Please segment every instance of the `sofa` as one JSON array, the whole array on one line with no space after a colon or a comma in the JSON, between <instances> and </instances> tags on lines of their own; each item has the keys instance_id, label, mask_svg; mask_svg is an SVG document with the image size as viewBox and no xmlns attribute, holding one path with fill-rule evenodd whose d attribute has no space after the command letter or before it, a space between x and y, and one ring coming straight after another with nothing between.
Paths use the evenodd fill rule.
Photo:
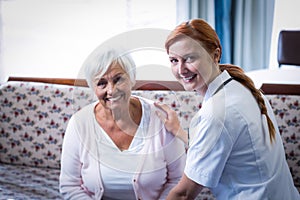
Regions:
<instances>
[{"instance_id":1,"label":"sofa","mask_svg":"<svg viewBox=\"0 0 300 200\"><path fill-rule=\"evenodd\" d=\"M73 114L84 106L96 100L91 90L86 87L81 85L50 82L14 80L10 80L0 85L0 195L1 199L63 199L58 190L60 167L60 156L64 134L68 121ZM300 93L291 95L289 94L266 94L272 106L277 119L280 132L282 137L287 159L296 186L300 192ZM132 94L141 96L170 105L177 113L184 129L188 130L188 126L192 117L201 107L202 97L195 93L179 90L143 87L147 89L134 89ZM196 199L203 200L215 199L208 189L204 189Z\"/></svg>"}]
</instances>

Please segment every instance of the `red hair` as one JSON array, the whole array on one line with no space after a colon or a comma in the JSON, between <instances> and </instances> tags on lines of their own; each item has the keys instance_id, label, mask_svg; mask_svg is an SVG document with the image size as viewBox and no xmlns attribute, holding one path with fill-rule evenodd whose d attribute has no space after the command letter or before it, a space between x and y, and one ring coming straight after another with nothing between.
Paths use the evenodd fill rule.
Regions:
<instances>
[{"instance_id":1,"label":"red hair","mask_svg":"<svg viewBox=\"0 0 300 200\"><path fill-rule=\"evenodd\" d=\"M165 43L165 48L168 54L169 52L169 47L177 40L185 36L189 37L196 41L200 43L200 45L204 47L206 51L210 54L212 53L218 48L220 49L220 53L219 62L221 57L222 51L222 49L219 38L217 34L214 30L208 23L201 19L193 19L193 20L186 22L183 23L177 26L169 35Z\"/></svg>"}]
</instances>

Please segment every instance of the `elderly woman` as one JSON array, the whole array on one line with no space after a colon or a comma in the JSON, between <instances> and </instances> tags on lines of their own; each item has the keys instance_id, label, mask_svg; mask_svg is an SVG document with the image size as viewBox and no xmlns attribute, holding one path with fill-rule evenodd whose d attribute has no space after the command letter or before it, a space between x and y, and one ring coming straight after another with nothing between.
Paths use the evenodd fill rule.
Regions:
<instances>
[{"instance_id":1,"label":"elderly woman","mask_svg":"<svg viewBox=\"0 0 300 200\"><path fill-rule=\"evenodd\" d=\"M135 83L135 64L128 54L114 50L102 50L98 47L87 59L84 64L88 84L99 100L83 108L71 117L66 131L62 150L60 184L60 191L66 199L164 199L172 187L176 185L180 178L184 168L186 159L184 144L165 129L163 124L155 114L156 108L152 101L136 96L131 96L131 90Z\"/></svg>"}]
</instances>

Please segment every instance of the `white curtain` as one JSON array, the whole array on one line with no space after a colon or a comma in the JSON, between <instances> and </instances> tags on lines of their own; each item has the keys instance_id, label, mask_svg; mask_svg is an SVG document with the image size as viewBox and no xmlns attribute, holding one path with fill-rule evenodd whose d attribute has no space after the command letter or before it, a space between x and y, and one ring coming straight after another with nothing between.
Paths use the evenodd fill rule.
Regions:
<instances>
[{"instance_id":1,"label":"white curtain","mask_svg":"<svg viewBox=\"0 0 300 200\"><path fill-rule=\"evenodd\" d=\"M269 62L271 42L273 20L274 10L274 0L235 0L234 2L235 6L233 16L234 14L233 35L233 58L232 62L235 64L240 66L246 71L261 69L265 69L269 67Z\"/></svg>"},{"instance_id":2,"label":"white curtain","mask_svg":"<svg viewBox=\"0 0 300 200\"><path fill-rule=\"evenodd\" d=\"M193 0L183 1L177 0L177 11L183 17L184 8L188 13L184 16L188 19L197 18L201 18L207 21L211 26L215 28L217 24L219 25L216 30L220 38L222 45L225 59L222 60L223 63L231 63L240 66L246 71L268 68L269 64L270 51L272 31L274 8L274 0L230 0L226 1L212 0ZM231 16L225 18L222 16ZM215 14L221 12L221 14Z\"/></svg>"},{"instance_id":3,"label":"white curtain","mask_svg":"<svg viewBox=\"0 0 300 200\"><path fill-rule=\"evenodd\" d=\"M188 17L189 19L196 18L201 18L205 20L213 27L215 27L215 11L214 13L215 4L214 0L190 0L186 1L182 1L180 2L185 2L188 6ZM179 1L181 0L176 0Z\"/></svg>"}]
</instances>

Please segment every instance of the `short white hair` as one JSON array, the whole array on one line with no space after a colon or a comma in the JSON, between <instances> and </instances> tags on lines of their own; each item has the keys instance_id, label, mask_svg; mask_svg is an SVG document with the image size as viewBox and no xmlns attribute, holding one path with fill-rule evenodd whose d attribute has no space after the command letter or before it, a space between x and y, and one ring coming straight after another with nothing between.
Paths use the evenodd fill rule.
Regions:
<instances>
[{"instance_id":1,"label":"short white hair","mask_svg":"<svg viewBox=\"0 0 300 200\"><path fill-rule=\"evenodd\" d=\"M118 63L123 70L127 73L130 79L132 86L134 86L136 82L136 66L134 61L131 56L129 51L126 51L120 48L104 48L100 46L100 47L97 48L87 57L82 66L84 70L87 83L90 88L94 90L95 84L95 80L96 76L98 77L102 77L107 71L109 67L113 64Z\"/></svg>"}]
</instances>

